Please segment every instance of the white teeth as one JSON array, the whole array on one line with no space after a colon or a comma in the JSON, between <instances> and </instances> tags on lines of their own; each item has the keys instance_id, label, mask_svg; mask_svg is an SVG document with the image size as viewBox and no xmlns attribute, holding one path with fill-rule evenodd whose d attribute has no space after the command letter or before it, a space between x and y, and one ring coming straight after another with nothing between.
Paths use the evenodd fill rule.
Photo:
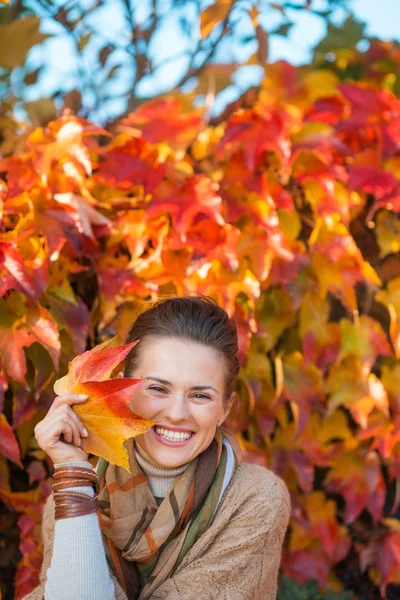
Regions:
<instances>
[{"instance_id":1,"label":"white teeth","mask_svg":"<svg viewBox=\"0 0 400 600\"><path fill-rule=\"evenodd\" d=\"M192 434L185 433L183 432L174 432L157 427L155 429L157 433L158 434L167 439L178 441L180 441L185 440L190 438Z\"/></svg>"}]
</instances>

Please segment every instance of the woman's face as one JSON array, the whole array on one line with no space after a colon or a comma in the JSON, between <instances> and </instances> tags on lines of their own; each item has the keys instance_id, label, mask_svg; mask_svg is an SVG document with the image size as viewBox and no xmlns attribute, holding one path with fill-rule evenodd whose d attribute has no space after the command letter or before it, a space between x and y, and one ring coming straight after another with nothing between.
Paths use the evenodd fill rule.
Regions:
<instances>
[{"instance_id":1,"label":"woman's face","mask_svg":"<svg viewBox=\"0 0 400 600\"><path fill-rule=\"evenodd\" d=\"M224 421L229 412L231 402L224 410L223 401L223 392L225 380L225 364L223 358L215 349L189 341L183 341L173 338L147 338L142 347L138 343L139 364L133 373L129 373L129 377L139 377L145 379L130 403L131 411L144 418L152 420L157 424L146 433L136 437L135 441L144 457L155 466L163 468L175 468L191 461L209 446L215 435L216 427ZM184 440L190 432L191 437Z\"/></svg>"}]
</instances>

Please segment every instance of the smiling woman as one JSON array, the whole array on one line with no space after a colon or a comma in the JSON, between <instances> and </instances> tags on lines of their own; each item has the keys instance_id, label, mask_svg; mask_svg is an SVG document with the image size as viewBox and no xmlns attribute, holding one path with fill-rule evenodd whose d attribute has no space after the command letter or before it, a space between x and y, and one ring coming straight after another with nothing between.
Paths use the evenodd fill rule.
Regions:
<instances>
[{"instance_id":1,"label":"smiling woman","mask_svg":"<svg viewBox=\"0 0 400 600\"><path fill-rule=\"evenodd\" d=\"M285 485L279 477L263 466L243 464L239 443L231 432L222 426L235 400L235 381L239 370L237 330L233 319L213 300L204 296L162 298L137 318L128 335L127 342L139 340L126 359L125 376L142 378L143 382L131 400L131 411L156 423L149 431L125 442L131 472L100 459L97 465L98 497L93 489L93 469L81 454L55 464L55 484L67 504L75 492L76 498L63 514L59 506L54 517L54 495L47 500L43 520L44 557L40 585L26 599L65 600L72 597L90 599L189 600L223 598L227 600L275 600L282 544L290 514L290 498ZM88 495L94 500L87 511L83 507ZM75 478L73 484L68 482L68 475ZM57 419L53 410L52 424ZM64 410L64 420L70 412Z\"/></svg>"}]
</instances>

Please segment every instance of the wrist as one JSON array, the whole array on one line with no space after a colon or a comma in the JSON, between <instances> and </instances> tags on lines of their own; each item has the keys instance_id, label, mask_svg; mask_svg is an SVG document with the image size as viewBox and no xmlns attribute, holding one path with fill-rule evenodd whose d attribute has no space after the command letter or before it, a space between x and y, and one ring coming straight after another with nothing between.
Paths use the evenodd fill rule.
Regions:
<instances>
[{"instance_id":1,"label":"wrist","mask_svg":"<svg viewBox=\"0 0 400 600\"><path fill-rule=\"evenodd\" d=\"M54 463L53 466L56 469L62 467L68 466L72 466L88 468L92 468L92 464L88 461L82 460L72 460L70 461L66 461Z\"/></svg>"},{"instance_id":2,"label":"wrist","mask_svg":"<svg viewBox=\"0 0 400 600\"><path fill-rule=\"evenodd\" d=\"M89 462L87 467L81 465L71 465L71 462L82 462L80 461L65 461L66 463L58 463L54 473L53 494L55 505L55 520L85 515L97 512L98 508L98 503L99 483L97 475ZM82 492L82 487L86 487L94 494Z\"/></svg>"}]
</instances>

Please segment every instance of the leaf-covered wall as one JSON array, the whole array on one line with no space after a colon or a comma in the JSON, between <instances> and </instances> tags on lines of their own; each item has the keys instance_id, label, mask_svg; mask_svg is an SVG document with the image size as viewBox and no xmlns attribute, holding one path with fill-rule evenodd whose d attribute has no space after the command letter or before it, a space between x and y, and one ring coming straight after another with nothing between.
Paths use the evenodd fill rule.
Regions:
<instances>
[{"instance_id":1,"label":"leaf-covered wall","mask_svg":"<svg viewBox=\"0 0 400 600\"><path fill-rule=\"evenodd\" d=\"M374 43L366 54L352 53L327 69L295 68L282 61L265 67L265 79L251 102L210 122L201 110L185 111L173 95L144 104L108 131L70 114L30 132L20 124L0 123L3 133L0 190L2 216L0 238L0 488L2 529L8 533L4 548L16 563L15 598L20 598L36 585L41 556L39 527L43 502L51 490L52 465L37 445L32 431L52 403L54 381L66 373L68 363L75 355L117 334L123 339L134 317L151 300L166 292L196 292L213 296L235 317L240 335L241 372L237 384L240 400L228 420L243 448L245 460L268 466L283 477L292 495L292 516L282 559L282 573L299 584L316 578L322 590L354 590L359 598L393 598L400 581L400 485L400 143L400 102L390 88L390 75L400 62L399 49L388 43ZM358 82L351 80L352 69L357 70Z\"/></svg>"}]
</instances>

